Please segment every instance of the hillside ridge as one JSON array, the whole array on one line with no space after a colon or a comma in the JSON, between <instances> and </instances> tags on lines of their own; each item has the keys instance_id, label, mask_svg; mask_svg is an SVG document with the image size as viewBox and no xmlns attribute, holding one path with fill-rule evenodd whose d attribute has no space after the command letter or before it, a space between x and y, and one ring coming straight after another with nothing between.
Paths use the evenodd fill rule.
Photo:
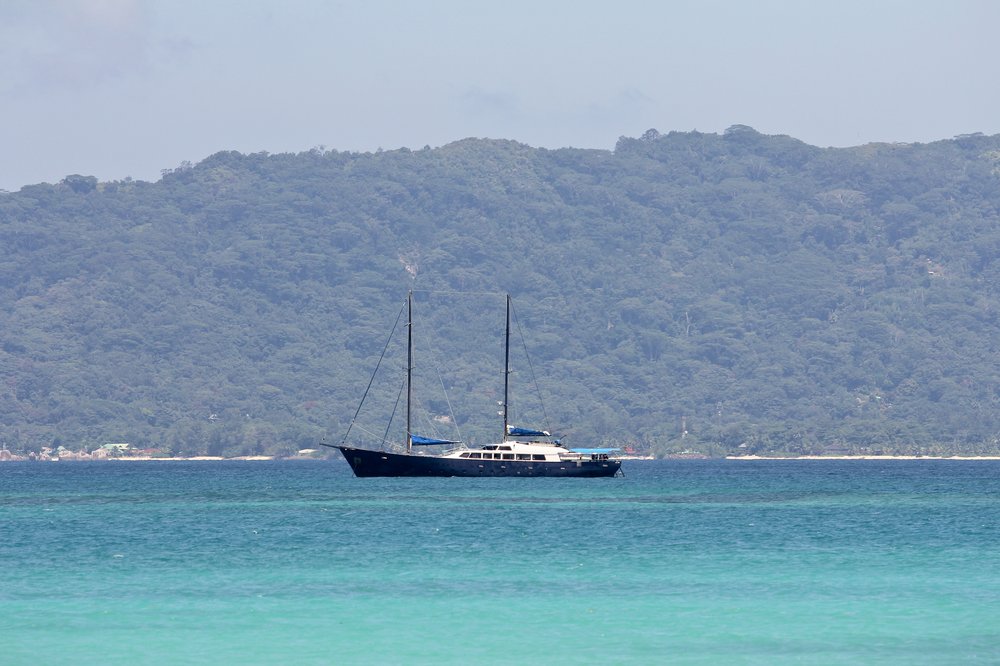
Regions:
<instances>
[{"instance_id":1,"label":"hillside ridge","mask_svg":"<svg viewBox=\"0 0 1000 666\"><path fill-rule=\"evenodd\" d=\"M513 293L548 419L573 443L625 444L659 453L695 451L712 455L787 453L978 455L1000 452L998 289L1000 279L1000 136L968 135L926 144L871 144L850 148L820 148L737 124L721 134L649 131L637 138L621 137L614 150L534 148L508 140L466 139L433 149L356 153L316 150L295 154L222 152L166 172L158 182L110 181L78 175L0 195L0 436L12 452L63 444L75 449L122 441L179 455L288 455L345 432L406 290ZM491 303L438 297L420 304L428 319L427 357L441 363L449 398L424 404L428 420L451 414L469 441L491 437L498 380L493 351L498 334Z\"/></svg>"}]
</instances>

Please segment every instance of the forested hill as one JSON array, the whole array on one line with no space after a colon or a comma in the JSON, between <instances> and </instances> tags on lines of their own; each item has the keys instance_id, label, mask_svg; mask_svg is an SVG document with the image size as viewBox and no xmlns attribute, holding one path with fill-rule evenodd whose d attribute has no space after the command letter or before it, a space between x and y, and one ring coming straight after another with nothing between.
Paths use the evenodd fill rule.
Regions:
<instances>
[{"instance_id":1,"label":"forested hill","mask_svg":"<svg viewBox=\"0 0 1000 666\"><path fill-rule=\"evenodd\" d=\"M617 442L670 452L1000 452L1000 136L971 135L929 144L878 144L828 150L736 125L722 134L674 133L621 139L614 150L536 149L512 141L464 140L436 149L361 154L319 151L282 155L222 153L166 173L159 182L105 181L78 175L0 195L0 437L14 451L61 444L74 448L121 441L186 454L288 453L321 440L341 440L409 288L441 292L511 292L530 359L512 376L520 388L537 382L545 403L545 421L575 445ZM440 426L453 409L464 439L479 440L499 430L501 298L436 296L419 291L416 309L428 319L416 332L450 397L423 404Z\"/></svg>"}]
</instances>

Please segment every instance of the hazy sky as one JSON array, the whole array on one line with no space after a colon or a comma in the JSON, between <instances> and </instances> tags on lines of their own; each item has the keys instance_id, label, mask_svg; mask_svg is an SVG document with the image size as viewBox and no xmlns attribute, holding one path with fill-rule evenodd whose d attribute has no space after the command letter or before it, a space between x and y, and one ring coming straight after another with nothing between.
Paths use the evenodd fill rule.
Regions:
<instances>
[{"instance_id":1,"label":"hazy sky","mask_svg":"<svg viewBox=\"0 0 1000 666\"><path fill-rule=\"evenodd\" d=\"M469 136L513 139L535 146L612 148L619 136L640 136L646 129L718 132L733 124L747 124L767 134L787 134L816 145L850 146L875 141L931 141L971 132L1000 133L1000 2L989 0L701 0L693 1L575 0L362 0L0 0L0 190L80 174L101 178L158 180L161 170L200 160L219 150L297 152L319 146L350 151L438 146Z\"/></svg>"}]
</instances>

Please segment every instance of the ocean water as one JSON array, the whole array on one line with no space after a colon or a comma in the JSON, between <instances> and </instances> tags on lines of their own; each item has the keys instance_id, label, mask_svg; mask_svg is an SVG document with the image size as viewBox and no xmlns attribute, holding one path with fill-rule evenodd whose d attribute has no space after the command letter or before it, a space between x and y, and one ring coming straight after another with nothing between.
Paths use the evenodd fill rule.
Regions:
<instances>
[{"instance_id":1,"label":"ocean water","mask_svg":"<svg viewBox=\"0 0 1000 666\"><path fill-rule=\"evenodd\" d=\"M315 462L0 463L0 664L629 664L1000 664L1000 461L626 461L624 479L355 479L343 461Z\"/></svg>"}]
</instances>

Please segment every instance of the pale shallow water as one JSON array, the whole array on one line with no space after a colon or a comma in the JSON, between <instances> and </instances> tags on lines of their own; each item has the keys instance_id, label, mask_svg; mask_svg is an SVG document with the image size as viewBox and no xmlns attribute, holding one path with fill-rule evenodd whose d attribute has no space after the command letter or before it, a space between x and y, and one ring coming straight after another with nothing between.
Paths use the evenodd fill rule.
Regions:
<instances>
[{"instance_id":1,"label":"pale shallow water","mask_svg":"<svg viewBox=\"0 0 1000 666\"><path fill-rule=\"evenodd\" d=\"M344 462L4 463L0 471L0 664L262 664L463 663L882 664L1000 664L1000 461L626 461L624 479L355 479Z\"/></svg>"}]
</instances>

